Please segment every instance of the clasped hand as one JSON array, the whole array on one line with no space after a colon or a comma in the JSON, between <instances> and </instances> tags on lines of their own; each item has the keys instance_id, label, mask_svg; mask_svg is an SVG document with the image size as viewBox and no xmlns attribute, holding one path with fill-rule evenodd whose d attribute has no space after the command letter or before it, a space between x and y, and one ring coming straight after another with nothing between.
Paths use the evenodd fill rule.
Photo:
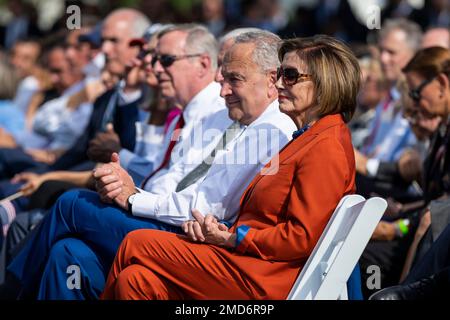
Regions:
<instances>
[{"instance_id":1,"label":"clasped hand","mask_svg":"<svg viewBox=\"0 0 450 320\"><path fill-rule=\"evenodd\" d=\"M131 177L120 165L119 157L117 153L113 153L111 157L111 162L94 169L93 174L95 181L95 187L102 201L107 203L111 203L115 202L118 206L126 210L128 209L128 197L136 192L136 188Z\"/></svg>"},{"instance_id":2,"label":"clasped hand","mask_svg":"<svg viewBox=\"0 0 450 320\"><path fill-rule=\"evenodd\" d=\"M192 214L195 220L191 220L187 221L182 224L182 228L185 233L190 240L196 242L203 242L216 245L228 247L234 247L236 238L235 239L235 234L229 232L227 227L224 223L219 223L213 215L209 214L204 217L197 209L193 209Z\"/></svg>"}]
</instances>

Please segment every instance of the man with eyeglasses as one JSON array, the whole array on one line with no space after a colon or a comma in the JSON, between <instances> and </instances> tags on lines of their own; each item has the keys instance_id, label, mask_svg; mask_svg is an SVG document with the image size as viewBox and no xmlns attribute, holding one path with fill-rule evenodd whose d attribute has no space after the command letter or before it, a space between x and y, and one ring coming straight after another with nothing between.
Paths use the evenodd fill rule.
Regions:
<instances>
[{"instance_id":1,"label":"man with eyeglasses","mask_svg":"<svg viewBox=\"0 0 450 320\"><path fill-rule=\"evenodd\" d=\"M222 87L220 94L225 98L227 109L220 110L196 124L194 130L203 127L208 132L193 132L172 149L170 169L165 168L165 175L158 167L139 189L120 167L116 159L95 171L94 175L97 179L98 189L104 200L114 202L114 206L101 203L97 194L91 192L75 191L62 196L36 232L32 239L11 264L9 270L16 275L27 289L31 289L36 281L41 282L38 298L95 298L102 291L104 279L121 239L130 231L143 228L153 228L182 233L180 225L191 217L192 208L215 214L220 220L233 221L238 208L241 194L254 175L289 141L291 133L295 128L293 121L279 111L275 85L279 37L264 31L249 35L243 34L237 41L234 54L224 61L223 77L219 76ZM169 90L169 82L180 89L176 95L181 102L189 89L179 86L192 86L195 79L204 75L202 63L210 59L191 61L187 58L178 60L164 69L157 60L154 65L160 81L167 81L165 89ZM160 37L156 52L161 55L167 54L180 56L176 50L184 47L176 41L187 37L179 30L167 32ZM84 290L67 290L65 286L67 278L64 266L78 261L84 278ZM210 109L214 107L200 102L210 101L211 96L200 98L203 92L199 92L192 100L200 100L195 105L188 103L188 107ZM172 82L172 77L181 76L183 72L174 68L183 61L182 67L190 78ZM179 135L183 136L193 111L185 108L183 114L189 117ZM36 266L32 273L23 273L29 263ZM260 54L267 55L263 65L257 58ZM269 52L265 51L269 40L271 44ZM69 236L58 242L63 233ZM51 270L53 275L57 274L57 281L47 270ZM66 219L70 216L76 219L70 222ZM45 243L51 243L51 248L46 247Z\"/></svg>"}]
</instances>

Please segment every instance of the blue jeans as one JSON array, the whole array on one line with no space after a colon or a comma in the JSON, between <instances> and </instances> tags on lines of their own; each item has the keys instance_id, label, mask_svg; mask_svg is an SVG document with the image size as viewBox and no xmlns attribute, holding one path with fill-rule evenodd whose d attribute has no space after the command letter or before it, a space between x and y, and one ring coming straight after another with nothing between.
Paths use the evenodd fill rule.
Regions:
<instances>
[{"instance_id":1,"label":"blue jeans","mask_svg":"<svg viewBox=\"0 0 450 320\"><path fill-rule=\"evenodd\" d=\"M136 217L121 209L101 202L97 193L83 190L73 190L65 193L61 196L41 223L32 233L31 237L24 247L12 261L8 267L9 271L22 283L25 296L36 296L40 299L97 299L102 291L110 268L121 241L131 231L139 229L157 229L181 234L181 228L170 225L154 220ZM76 279L77 271L80 277L78 286Z\"/></svg>"}]
</instances>

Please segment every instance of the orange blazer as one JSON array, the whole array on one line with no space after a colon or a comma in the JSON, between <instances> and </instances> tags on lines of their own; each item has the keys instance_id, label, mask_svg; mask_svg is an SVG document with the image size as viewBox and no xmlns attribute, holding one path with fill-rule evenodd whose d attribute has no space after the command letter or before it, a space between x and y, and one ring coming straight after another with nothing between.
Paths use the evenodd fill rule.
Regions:
<instances>
[{"instance_id":1,"label":"orange blazer","mask_svg":"<svg viewBox=\"0 0 450 320\"><path fill-rule=\"evenodd\" d=\"M277 172L271 175L259 173L252 181L242 196L239 216L230 231L239 234L240 243L231 255L227 255L248 279L249 288L260 298L285 299L297 276L313 249L340 199L344 196L355 192L355 169L354 156L350 133L340 115L328 115L319 120L307 131L284 147L279 154L279 164ZM272 160L266 167L275 167Z\"/></svg>"}]
</instances>

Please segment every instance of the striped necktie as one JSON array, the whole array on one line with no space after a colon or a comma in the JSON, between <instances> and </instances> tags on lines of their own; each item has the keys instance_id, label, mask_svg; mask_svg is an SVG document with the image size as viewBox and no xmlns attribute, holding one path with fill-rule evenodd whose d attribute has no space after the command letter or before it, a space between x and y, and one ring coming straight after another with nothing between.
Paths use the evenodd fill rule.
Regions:
<instances>
[{"instance_id":1,"label":"striped necktie","mask_svg":"<svg viewBox=\"0 0 450 320\"><path fill-rule=\"evenodd\" d=\"M239 132L241 132L239 122L233 122L225 131L221 139L216 146L208 156L195 168L180 181L177 186L176 192L182 191L189 186L194 183L206 174L211 166L218 151L223 150L228 143L234 139Z\"/></svg>"}]
</instances>

